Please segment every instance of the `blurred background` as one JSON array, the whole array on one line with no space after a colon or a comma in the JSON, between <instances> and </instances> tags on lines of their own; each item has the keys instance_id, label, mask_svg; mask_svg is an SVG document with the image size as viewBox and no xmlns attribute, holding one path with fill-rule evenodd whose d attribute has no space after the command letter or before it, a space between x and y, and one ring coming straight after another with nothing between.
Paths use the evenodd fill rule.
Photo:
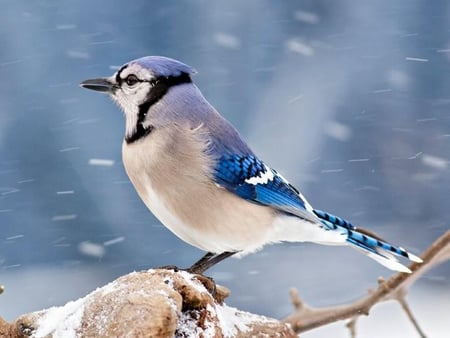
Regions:
<instances>
[{"instance_id":1,"label":"blurred background","mask_svg":"<svg viewBox=\"0 0 450 338\"><path fill-rule=\"evenodd\" d=\"M450 158L450 7L447 0L356 1L344 0L276 1L260 0L238 1L123 1L80 0L14 1L0 0L0 231L0 283L7 289L0 297L0 315L9 321L23 313L63 303L79 297L127 272L171 264L187 267L204 253L176 238L151 215L134 191L121 164L121 146L124 128L122 113L106 97L78 88L80 82L88 78L111 75L122 63L146 55L164 55L181 60L199 71L194 80L209 101L239 129L258 155L297 186L315 207L339 215L419 254L449 228ZM268 247L241 260L229 259L209 271L213 278L233 290L227 304L280 319L292 311L288 289L295 286L307 302L318 307L352 301L374 286L378 276L391 276L391 272L352 249L307 244L285 244ZM420 279L410 292L419 321L437 338L445 324L443 319L450 306L450 266L447 262ZM377 327L378 336L414 336L414 332L396 305L379 312L379 324L398 317L394 326ZM342 324L331 332L346 335ZM321 337L320 330L304 335L308 337Z\"/></svg>"}]
</instances>

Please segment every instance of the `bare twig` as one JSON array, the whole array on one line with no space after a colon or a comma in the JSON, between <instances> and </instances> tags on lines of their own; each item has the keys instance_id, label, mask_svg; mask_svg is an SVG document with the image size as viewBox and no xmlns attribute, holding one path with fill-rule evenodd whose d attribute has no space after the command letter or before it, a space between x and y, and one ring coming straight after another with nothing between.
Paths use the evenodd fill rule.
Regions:
<instances>
[{"instance_id":1,"label":"bare twig","mask_svg":"<svg viewBox=\"0 0 450 338\"><path fill-rule=\"evenodd\" d=\"M450 259L450 231L448 231L439 238L423 253L422 258L425 263L412 263L409 267L412 272L411 274L397 273L387 280L380 279L378 287L374 290L370 291L367 295L350 304L324 308L314 308L300 302L301 306L298 306L300 298L296 292L291 291L291 296L295 309L294 313L283 319L283 321L290 324L297 333L303 332L337 321L357 317L363 314L367 315L372 307L377 303L389 300L394 300L399 301L411 321L416 328L421 337L426 337L418 325L409 308L405 299L408 288L421 276L427 271L433 267L445 261Z\"/></svg>"},{"instance_id":2,"label":"bare twig","mask_svg":"<svg viewBox=\"0 0 450 338\"><path fill-rule=\"evenodd\" d=\"M401 298L403 299L398 300L402 308L405 312L409 319L412 324L413 324L421 338L426 338L426 336L425 334L419 325L410 308L405 298Z\"/></svg>"},{"instance_id":3,"label":"bare twig","mask_svg":"<svg viewBox=\"0 0 450 338\"><path fill-rule=\"evenodd\" d=\"M346 327L349 329L350 335L351 338L356 338L356 324L358 317L359 316L355 316L347 322Z\"/></svg>"}]
</instances>

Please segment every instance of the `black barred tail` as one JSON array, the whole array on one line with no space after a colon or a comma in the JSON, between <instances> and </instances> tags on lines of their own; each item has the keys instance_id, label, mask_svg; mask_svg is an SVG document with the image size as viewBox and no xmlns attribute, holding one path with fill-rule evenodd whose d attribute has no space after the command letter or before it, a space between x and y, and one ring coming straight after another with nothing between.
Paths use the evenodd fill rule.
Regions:
<instances>
[{"instance_id":1,"label":"black barred tail","mask_svg":"<svg viewBox=\"0 0 450 338\"><path fill-rule=\"evenodd\" d=\"M331 231L340 231L348 236L347 237L346 241L354 247L381 264L392 270L410 273L411 271L405 266L399 262L395 256L403 257L415 262L423 262L420 258L408 252L401 247L393 245L383 240L376 235L366 230L357 228L350 223L334 215L318 210L312 210L320 220L324 224L325 228Z\"/></svg>"}]
</instances>

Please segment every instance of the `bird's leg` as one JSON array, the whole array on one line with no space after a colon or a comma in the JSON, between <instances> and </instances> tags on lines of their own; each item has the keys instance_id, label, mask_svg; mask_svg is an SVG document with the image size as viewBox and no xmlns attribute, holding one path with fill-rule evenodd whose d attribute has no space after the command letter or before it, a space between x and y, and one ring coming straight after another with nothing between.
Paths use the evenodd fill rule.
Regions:
<instances>
[{"instance_id":1,"label":"bird's leg","mask_svg":"<svg viewBox=\"0 0 450 338\"><path fill-rule=\"evenodd\" d=\"M205 271L221 261L231 256L237 252L224 252L220 254L215 254L211 252L208 252L190 267L186 269L180 269L173 265L159 267L159 269L163 269L174 270L175 272L182 271L186 271L194 275L204 286L217 302L221 303L223 300L223 295L218 297L215 281L210 277L202 275Z\"/></svg>"},{"instance_id":2,"label":"bird's leg","mask_svg":"<svg viewBox=\"0 0 450 338\"><path fill-rule=\"evenodd\" d=\"M208 252L203 256L190 267L185 270L187 271L194 274L201 274L207 269L205 269L200 272L198 272L197 268L201 267L208 262L211 258L215 256L215 254L211 252Z\"/></svg>"},{"instance_id":3,"label":"bird's leg","mask_svg":"<svg viewBox=\"0 0 450 338\"><path fill-rule=\"evenodd\" d=\"M185 269L181 269L174 265L171 265L158 267L158 269L164 269L177 271L179 270L183 270L193 274L203 275L205 271L221 261L231 256L237 252L224 252L220 254L215 254L211 252L207 252L203 257L196 262L190 267Z\"/></svg>"},{"instance_id":4,"label":"bird's leg","mask_svg":"<svg viewBox=\"0 0 450 338\"><path fill-rule=\"evenodd\" d=\"M193 274L197 274L202 275L205 271L221 261L231 256L237 252L224 252L220 254L216 254L209 252L208 252L199 260L186 270L187 271Z\"/></svg>"},{"instance_id":5,"label":"bird's leg","mask_svg":"<svg viewBox=\"0 0 450 338\"><path fill-rule=\"evenodd\" d=\"M237 252L224 252L220 254L215 254L208 251L201 259L196 262L190 267L185 270L197 276L196 277L204 286L216 300L216 292L217 290L215 282L212 277L204 276L203 274L205 271L221 261L231 256Z\"/></svg>"}]
</instances>

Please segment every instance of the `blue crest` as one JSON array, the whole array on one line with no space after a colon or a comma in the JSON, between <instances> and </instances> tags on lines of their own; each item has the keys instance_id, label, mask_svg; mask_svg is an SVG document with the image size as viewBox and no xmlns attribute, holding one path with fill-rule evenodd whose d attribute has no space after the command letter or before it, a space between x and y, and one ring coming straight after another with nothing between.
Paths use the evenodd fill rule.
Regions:
<instances>
[{"instance_id":1,"label":"blue crest","mask_svg":"<svg viewBox=\"0 0 450 338\"><path fill-rule=\"evenodd\" d=\"M189 74L195 74L197 70L181 62L167 57L159 56L147 56L131 61L130 64L135 63L140 65L152 71L156 77L162 76L167 77L171 76L176 77L184 73Z\"/></svg>"}]
</instances>

